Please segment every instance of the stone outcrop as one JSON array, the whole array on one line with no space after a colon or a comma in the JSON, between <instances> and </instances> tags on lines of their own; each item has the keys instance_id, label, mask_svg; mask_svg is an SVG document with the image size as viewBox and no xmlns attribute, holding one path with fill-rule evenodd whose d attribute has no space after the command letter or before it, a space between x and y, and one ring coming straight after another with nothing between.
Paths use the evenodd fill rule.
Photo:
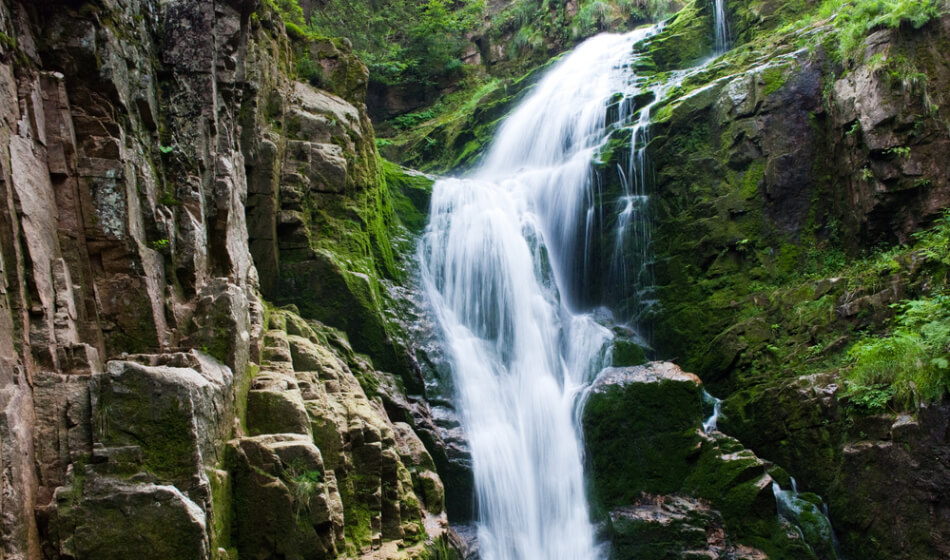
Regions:
<instances>
[{"instance_id":1,"label":"stone outcrop","mask_svg":"<svg viewBox=\"0 0 950 560\"><path fill-rule=\"evenodd\" d=\"M12 559L174 558L332 558L385 548L404 557L426 556L430 546L446 546L443 484L413 421L392 422L375 390L384 367L421 389L418 369L381 311L385 290L376 278L400 278L388 235L396 223L364 105L366 69L341 42L310 45L329 80L322 90L296 81L292 45L270 3L246 0L208 2L147 0L88 2L3 0L0 4L0 407L0 557ZM267 300L299 302L301 312L272 309ZM322 319L350 332L353 348L344 334L311 319Z\"/></svg>"},{"instance_id":2,"label":"stone outcrop","mask_svg":"<svg viewBox=\"0 0 950 560\"><path fill-rule=\"evenodd\" d=\"M780 517L773 491L774 475L788 485L787 474L773 463L762 460L735 439L718 432L703 433L702 381L671 363L652 362L642 366L604 369L591 387L582 415L591 482L594 514L605 518L607 534L611 541L611 558L835 558L816 554L819 544L831 551L831 542L807 542L787 519Z\"/></svg>"},{"instance_id":3,"label":"stone outcrop","mask_svg":"<svg viewBox=\"0 0 950 560\"><path fill-rule=\"evenodd\" d=\"M800 483L826 497L832 520L846 550L858 551L863 557L875 557L885 551L901 551L902 557L917 558L938 557L946 553L948 510L945 497L950 486L947 451L950 410L946 403L924 406L915 414L880 413L855 415L845 421L846 409L839 399L842 390L830 375L815 375L742 390L729 397L723 404L722 429L734 435L762 455L778 462L797 475ZM866 538L867 533L875 535L873 542Z\"/></svg>"},{"instance_id":4,"label":"stone outcrop","mask_svg":"<svg viewBox=\"0 0 950 560\"><path fill-rule=\"evenodd\" d=\"M880 25L864 34L849 53L841 44L841 23L814 17L813 3L727 2L735 49L696 71L654 108L653 139L648 150L656 169L655 230L657 297L654 339L659 356L673 356L726 398L722 428L762 457L786 467L804 488L823 494L846 555L867 558L932 558L946 553L948 538L945 528L947 472L942 462L946 401L898 412L882 408L872 413L852 403L846 385L847 351L863 333L885 333L901 301L930 297L947 289L947 267L933 250L912 247L924 230L940 220L950 202L945 115L948 110L946 50L950 36L950 18L944 15L923 24ZM697 1L642 47L644 72L682 68L699 61L711 46L711 3ZM875 268L861 263L889 248L894 252ZM910 432L914 443L903 446L893 443ZM887 481L861 473L887 472ZM899 495L917 496L908 502L895 503Z\"/></svg>"}]
</instances>

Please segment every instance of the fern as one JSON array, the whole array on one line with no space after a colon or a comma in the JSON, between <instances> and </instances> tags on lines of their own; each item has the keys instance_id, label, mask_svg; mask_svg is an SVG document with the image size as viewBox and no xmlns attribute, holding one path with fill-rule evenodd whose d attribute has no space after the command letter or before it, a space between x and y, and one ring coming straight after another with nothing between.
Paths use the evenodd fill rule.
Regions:
<instances>
[{"instance_id":1,"label":"fern","mask_svg":"<svg viewBox=\"0 0 950 560\"><path fill-rule=\"evenodd\" d=\"M940 294L930 298L909 301L896 305L898 312L891 334L880 338L868 337L855 344L848 353L853 365L847 375L848 394L855 403L870 408L883 408L879 393L873 398L867 398L873 391L888 387L895 403L908 409L921 403L939 401L950 389L950 295Z\"/></svg>"}]
</instances>

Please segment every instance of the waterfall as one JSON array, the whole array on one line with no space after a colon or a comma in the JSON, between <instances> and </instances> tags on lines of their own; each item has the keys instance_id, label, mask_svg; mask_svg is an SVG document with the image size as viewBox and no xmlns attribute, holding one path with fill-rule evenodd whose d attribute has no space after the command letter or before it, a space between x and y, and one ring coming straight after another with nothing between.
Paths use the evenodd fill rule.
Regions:
<instances>
[{"instance_id":1,"label":"waterfall","mask_svg":"<svg viewBox=\"0 0 950 560\"><path fill-rule=\"evenodd\" d=\"M723 54L729 47L729 35L728 24L725 9L725 0L714 0L714 17L715 39L715 50L717 54Z\"/></svg>"},{"instance_id":2,"label":"waterfall","mask_svg":"<svg viewBox=\"0 0 950 560\"><path fill-rule=\"evenodd\" d=\"M819 501L820 507L813 502L820 499L817 495L811 494L811 500L805 499L799 492L795 478L790 478L791 490L783 490L777 481L773 481L772 488L779 516L793 526L805 543L820 560L838 560L840 557L837 540L827 512L827 508L823 501Z\"/></svg>"},{"instance_id":3,"label":"waterfall","mask_svg":"<svg viewBox=\"0 0 950 560\"><path fill-rule=\"evenodd\" d=\"M718 429L718 421L721 411L722 400L709 394L705 389L702 392L702 397L704 404L708 404L712 406L712 411L710 415L703 423L703 431L706 433L710 433Z\"/></svg>"},{"instance_id":4,"label":"waterfall","mask_svg":"<svg viewBox=\"0 0 950 560\"><path fill-rule=\"evenodd\" d=\"M637 89L635 93L648 97L650 101L638 106L635 102L621 103L617 124L629 128L631 138L630 153L626 168L618 165L617 170L623 195L618 199L616 227L613 233L614 243L607 279L609 285L618 291L612 299L626 304L625 316L635 324L639 341L649 347L652 343L649 323L642 320L656 302L652 244L651 191L654 180L654 169L648 158L647 147L651 138L650 130L653 107L663 101L666 93L680 84L694 69L672 71L666 80L652 85L646 90ZM628 262L628 256L633 257L633 262ZM632 267L633 277L628 273Z\"/></svg>"},{"instance_id":5,"label":"waterfall","mask_svg":"<svg viewBox=\"0 0 950 560\"><path fill-rule=\"evenodd\" d=\"M613 334L582 309L591 278L601 272L591 269L588 250L593 240L602 237L598 184L593 165L609 137L607 109L615 92L628 97L637 92L636 80L629 68L634 44L655 30L649 27L623 35L604 34L588 40L556 64L501 127L483 164L469 179L445 178L434 184L429 223L418 246L423 286L442 332L453 371L458 409L471 447L477 496L479 548L484 560L587 560L604 556L597 546L586 502L580 430L577 419L578 396L604 364ZM631 190L629 197L645 196Z\"/></svg>"}]
</instances>

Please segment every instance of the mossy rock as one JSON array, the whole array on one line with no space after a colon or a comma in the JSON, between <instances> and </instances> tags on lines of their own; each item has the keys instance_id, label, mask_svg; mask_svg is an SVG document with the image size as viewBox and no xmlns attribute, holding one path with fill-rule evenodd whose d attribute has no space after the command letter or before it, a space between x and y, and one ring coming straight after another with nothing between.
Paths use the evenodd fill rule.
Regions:
<instances>
[{"instance_id":1,"label":"mossy rock","mask_svg":"<svg viewBox=\"0 0 950 560\"><path fill-rule=\"evenodd\" d=\"M91 471L73 477L72 485L59 488L55 494L56 521L61 555L79 560L120 560L132 557L144 560L191 560L209 557L206 518L201 508L173 486L164 486L146 483L136 484L97 475Z\"/></svg>"},{"instance_id":2,"label":"mossy rock","mask_svg":"<svg viewBox=\"0 0 950 560\"><path fill-rule=\"evenodd\" d=\"M281 292L294 295L284 297L298 306L302 315L319 320L346 333L355 350L370 355L376 368L394 373L402 378L410 391L421 392L421 383L408 355L389 334L395 326L387 322L382 310L382 297L378 280L370 275L351 271L337 261L336 256L327 251L314 252L309 259L282 265Z\"/></svg>"},{"instance_id":3,"label":"mossy rock","mask_svg":"<svg viewBox=\"0 0 950 560\"><path fill-rule=\"evenodd\" d=\"M697 429L702 423L702 399L699 379L670 364L652 363L647 365L629 368L610 368L601 373L593 385L583 412L583 425L591 476L591 488L595 511L601 514L610 508L630 504L643 492L670 493L679 489L690 470L689 459L697 452L700 441Z\"/></svg>"},{"instance_id":4,"label":"mossy rock","mask_svg":"<svg viewBox=\"0 0 950 560\"><path fill-rule=\"evenodd\" d=\"M433 183L435 179L428 175L402 167L397 164L384 160L382 169L388 186L393 195L393 201L394 209L401 223L414 234L419 234L424 228L427 223Z\"/></svg>"},{"instance_id":5,"label":"mossy rock","mask_svg":"<svg viewBox=\"0 0 950 560\"><path fill-rule=\"evenodd\" d=\"M318 560L335 557L344 550L343 532L344 512L332 473L325 470L320 452L308 436L281 434L243 438L229 442L229 459L233 480L233 530L232 539L242 557L255 558L284 557Z\"/></svg>"},{"instance_id":6,"label":"mossy rock","mask_svg":"<svg viewBox=\"0 0 950 560\"><path fill-rule=\"evenodd\" d=\"M648 362L645 348L634 341L621 339L615 339L611 352L611 365L614 367L626 367L639 366Z\"/></svg>"},{"instance_id":7,"label":"mossy rock","mask_svg":"<svg viewBox=\"0 0 950 560\"><path fill-rule=\"evenodd\" d=\"M251 389L247 395L247 426L251 435L285 433L310 435L310 421L299 391L288 390L275 387L260 389ZM255 385L261 381L256 378Z\"/></svg>"},{"instance_id":8,"label":"mossy rock","mask_svg":"<svg viewBox=\"0 0 950 560\"><path fill-rule=\"evenodd\" d=\"M675 15L660 34L643 43L641 47L649 57L653 67L661 71L667 71L687 67L707 56L712 52L714 43L713 2L701 0L690 3Z\"/></svg>"}]
</instances>

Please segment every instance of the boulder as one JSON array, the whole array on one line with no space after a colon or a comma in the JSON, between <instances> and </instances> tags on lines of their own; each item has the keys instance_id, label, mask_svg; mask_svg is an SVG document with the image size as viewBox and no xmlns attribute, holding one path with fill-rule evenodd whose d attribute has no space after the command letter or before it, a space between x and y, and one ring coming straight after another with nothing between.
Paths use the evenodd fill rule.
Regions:
<instances>
[{"instance_id":1,"label":"boulder","mask_svg":"<svg viewBox=\"0 0 950 560\"><path fill-rule=\"evenodd\" d=\"M762 460L735 439L718 432L703 433L702 381L671 363L652 362L642 366L604 369L592 385L582 415L589 467L594 514L608 519L609 534L613 543L612 558L780 558L815 559L815 555L794 527L780 520L773 493L771 472L779 472L772 463Z\"/></svg>"},{"instance_id":2,"label":"boulder","mask_svg":"<svg viewBox=\"0 0 950 560\"><path fill-rule=\"evenodd\" d=\"M320 451L308 436L289 434L270 434L229 441L233 479L233 508L234 538L243 558L297 558L307 560L334 558L344 550L344 510L333 471L325 469Z\"/></svg>"},{"instance_id":3,"label":"boulder","mask_svg":"<svg viewBox=\"0 0 950 560\"><path fill-rule=\"evenodd\" d=\"M91 472L73 472L72 484L56 489L55 502L59 523L59 555L78 560L124 560L130 558L145 560L209 560L210 556L205 511L173 486L144 483L138 484L101 476Z\"/></svg>"},{"instance_id":4,"label":"boulder","mask_svg":"<svg viewBox=\"0 0 950 560\"><path fill-rule=\"evenodd\" d=\"M632 503L642 491L669 493L678 490L689 471L689 459L698 452L701 441L698 429L703 419L701 385L699 378L670 363L654 362L642 366L606 369L597 378L592 386L583 411L583 425L588 457L591 465L592 487L595 507L608 508Z\"/></svg>"},{"instance_id":5,"label":"boulder","mask_svg":"<svg viewBox=\"0 0 950 560\"><path fill-rule=\"evenodd\" d=\"M127 360L114 360L107 363L105 371L92 376L90 384L93 442L103 448L137 447L141 448L142 468L164 481L187 486L205 468L218 462L221 458L222 444L230 430L233 406L231 388L233 377L230 370L206 354L194 350L188 353L132 356Z\"/></svg>"},{"instance_id":6,"label":"boulder","mask_svg":"<svg viewBox=\"0 0 950 560\"><path fill-rule=\"evenodd\" d=\"M609 512L609 533L611 537L611 558L617 560L671 560L678 559L700 560L726 558L733 560L765 560L769 558L761 551L735 544L725 531L721 514L713 509L707 502L680 496L646 495L633 505L616 508Z\"/></svg>"},{"instance_id":7,"label":"boulder","mask_svg":"<svg viewBox=\"0 0 950 560\"><path fill-rule=\"evenodd\" d=\"M265 372L253 380L251 388L247 395L247 421L248 431L254 435L260 434L291 433L310 435L310 420L300 391L295 380L290 376Z\"/></svg>"}]
</instances>

